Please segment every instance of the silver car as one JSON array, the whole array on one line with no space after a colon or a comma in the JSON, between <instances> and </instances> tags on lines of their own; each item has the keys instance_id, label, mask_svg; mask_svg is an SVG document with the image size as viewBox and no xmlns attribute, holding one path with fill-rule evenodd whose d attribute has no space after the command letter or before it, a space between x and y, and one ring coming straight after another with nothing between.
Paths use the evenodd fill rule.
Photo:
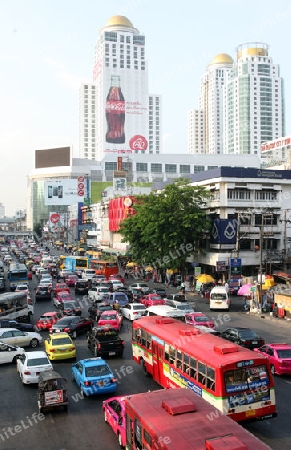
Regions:
<instances>
[{"instance_id":1,"label":"silver car","mask_svg":"<svg viewBox=\"0 0 291 450\"><path fill-rule=\"evenodd\" d=\"M43 338L39 333L35 332L24 332L14 328L4 328L0 330L0 341L7 344L12 345L19 347L26 347L30 346L30 347L34 348L43 342Z\"/></svg>"}]
</instances>

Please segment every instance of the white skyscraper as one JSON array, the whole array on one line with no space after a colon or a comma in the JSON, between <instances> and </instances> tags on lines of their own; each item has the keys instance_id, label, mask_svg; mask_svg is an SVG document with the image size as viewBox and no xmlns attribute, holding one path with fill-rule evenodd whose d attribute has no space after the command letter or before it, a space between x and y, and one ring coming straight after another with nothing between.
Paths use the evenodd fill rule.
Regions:
<instances>
[{"instance_id":1,"label":"white skyscraper","mask_svg":"<svg viewBox=\"0 0 291 450\"><path fill-rule=\"evenodd\" d=\"M274 64L268 53L268 45L261 43L249 43L238 46L237 51L237 63L227 75L227 81L224 87L224 153L255 154L260 153L261 143L279 138L285 135L285 120L283 80L280 76L278 64Z\"/></svg>"},{"instance_id":2,"label":"white skyscraper","mask_svg":"<svg viewBox=\"0 0 291 450\"><path fill-rule=\"evenodd\" d=\"M207 68L206 73L202 76L200 86L199 105L199 109L189 111L188 116L188 153L204 153L211 154L218 153L223 153L223 88L226 78L226 73L230 70L233 65L233 59L228 55L223 53L216 56L211 62Z\"/></svg>"},{"instance_id":3,"label":"white skyscraper","mask_svg":"<svg viewBox=\"0 0 291 450\"><path fill-rule=\"evenodd\" d=\"M82 85L80 92L80 156L86 158L100 161L106 153L126 154L137 153L161 153L160 127L161 101L159 96L153 95L149 96L147 62L145 58L145 39L125 16L113 16L100 31L95 50L93 77L92 83Z\"/></svg>"},{"instance_id":4,"label":"white skyscraper","mask_svg":"<svg viewBox=\"0 0 291 450\"><path fill-rule=\"evenodd\" d=\"M279 66L272 61L268 54L268 45L260 43L248 43L239 46L237 50L237 63L233 62L232 58L226 54L220 54L212 60L201 80L199 103L199 109L188 111L188 153L231 154L259 154L261 143L279 138L285 135L284 99L283 80L279 74Z\"/></svg>"}]
</instances>

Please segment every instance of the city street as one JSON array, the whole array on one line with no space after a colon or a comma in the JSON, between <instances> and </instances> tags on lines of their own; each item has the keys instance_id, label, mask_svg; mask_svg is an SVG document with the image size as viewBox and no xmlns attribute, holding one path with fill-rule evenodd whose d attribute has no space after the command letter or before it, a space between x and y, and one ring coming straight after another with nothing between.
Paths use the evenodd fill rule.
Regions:
<instances>
[{"instance_id":1,"label":"city street","mask_svg":"<svg viewBox=\"0 0 291 450\"><path fill-rule=\"evenodd\" d=\"M54 362L54 368L69 381L69 408L67 413L62 410L46 414L44 421L38 419L37 394L37 386L22 386L14 365L2 365L1 370L2 392L0 416L1 429L0 434L1 450L23 450L29 448L33 450L38 450L40 446L44 450L71 450L105 448L109 450L119 449L117 440L110 427L103 421L102 404L103 397L98 396L90 398L80 399L78 388L71 378L71 361ZM251 316L241 312L242 299L234 296L230 313L209 312L209 306L206 300L197 295L187 294L190 303L195 305L195 310L205 312L209 317L214 319L218 329L222 330L230 326L248 326L259 332L266 341L289 341L290 331L288 322L264 319L259 316ZM289 377L276 377L275 382L278 410L278 418L253 424L247 425L246 428L275 450L288 449L291 445L291 438L288 423L288 413L291 400L290 383ZM121 335L126 343L125 351L122 358L108 360L109 365L115 373L118 380L118 387L116 395L124 395L158 389L159 387L152 379L144 377L142 370L132 359L131 344L131 324L125 320L123 326ZM77 360L94 356L87 347L85 336L81 336L76 339L77 353ZM54 310L51 300L35 303L35 322L44 311ZM84 308L84 316L88 307L86 301L79 296L80 303ZM17 424L19 432L12 431ZM35 280L31 280L31 285L35 287Z\"/></svg>"}]
</instances>

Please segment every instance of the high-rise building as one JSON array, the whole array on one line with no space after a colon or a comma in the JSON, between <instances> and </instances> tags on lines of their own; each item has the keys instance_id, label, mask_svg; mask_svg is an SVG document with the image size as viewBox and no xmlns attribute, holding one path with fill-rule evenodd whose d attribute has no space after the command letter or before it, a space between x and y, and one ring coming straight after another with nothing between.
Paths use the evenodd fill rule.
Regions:
<instances>
[{"instance_id":1,"label":"high-rise building","mask_svg":"<svg viewBox=\"0 0 291 450\"><path fill-rule=\"evenodd\" d=\"M226 79L226 75L233 65L233 59L228 54L222 53L213 58L201 80L200 84L199 105L199 109L189 111L188 116L188 153L197 153L218 154L223 153L223 89Z\"/></svg>"},{"instance_id":2,"label":"high-rise building","mask_svg":"<svg viewBox=\"0 0 291 450\"><path fill-rule=\"evenodd\" d=\"M80 150L80 157L100 161L105 154L109 153L124 154L128 155L132 153L161 153L161 123L161 98L156 95L149 95L148 88L148 75L147 62L145 58L145 36L138 31L125 16L113 16L100 31L95 50L93 78L91 83L83 84L80 89L80 136L79 140Z\"/></svg>"},{"instance_id":3,"label":"high-rise building","mask_svg":"<svg viewBox=\"0 0 291 450\"><path fill-rule=\"evenodd\" d=\"M220 54L212 60L201 80L199 103L199 109L189 111L188 118L188 153L233 154L259 154L261 143L273 140L285 135L285 117L283 80L280 76L278 64L274 64L269 54L268 45L261 43L249 43L240 45L237 49L237 60L235 64L228 54Z\"/></svg>"}]
</instances>

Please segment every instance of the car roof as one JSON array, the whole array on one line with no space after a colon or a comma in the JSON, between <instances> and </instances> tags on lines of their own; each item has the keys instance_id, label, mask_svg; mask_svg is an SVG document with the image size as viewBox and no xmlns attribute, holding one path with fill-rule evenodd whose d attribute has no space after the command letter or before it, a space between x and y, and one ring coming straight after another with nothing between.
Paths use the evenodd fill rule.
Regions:
<instances>
[{"instance_id":1,"label":"car roof","mask_svg":"<svg viewBox=\"0 0 291 450\"><path fill-rule=\"evenodd\" d=\"M31 352L25 352L25 353L27 357L27 359L35 359L41 357L45 357L43 356L47 357L47 354L43 351L35 351Z\"/></svg>"},{"instance_id":2,"label":"car roof","mask_svg":"<svg viewBox=\"0 0 291 450\"><path fill-rule=\"evenodd\" d=\"M79 362L88 367L93 366L106 364L106 361L104 360L100 357L95 357L97 358L92 358L80 360Z\"/></svg>"},{"instance_id":3,"label":"car roof","mask_svg":"<svg viewBox=\"0 0 291 450\"><path fill-rule=\"evenodd\" d=\"M2 333L6 331L19 331L19 330L15 328L8 327L6 328L2 328L0 329L0 333Z\"/></svg>"},{"instance_id":4,"label":"car roof","mask_svg":"<svg viewBox=\"0 0 291 450\"><path fill-rule=\"evenodd\" d=\"M43 313L41 317L45 316L49 316L58 314L58 312L57 311L53 311L51 312L47 312Z\"/></svg>"},{"instance_id":5,"label":"car roof","mask_svg":"<svg viewBox=\"0 0 291 450\"><path fill-rule=\"evenodd\" d=\"M105 311L103 311L107 314L106 315L110 314L111 315L116 315L117 313L117 311L112 309L111 310Z\"/></svg>"},{"instance_id":6,"label":"car roof","mask_svg":"<svg viewBox=\"0 0 291 450\"><path fill-rule=\"evenodd\" d=\"M60 332L58 333L50 333L50 337L51 336L57 339L65 337L70 337L68 333L64 332Z\"/></svg>"},{"instance_id":7,"label":"car roof","mask_svg":"<svg viewBox=\"0 0 291 450\"><path fill-rule=\"evenodd\" d=\"M278 349L287 349L285 348L291 349L291 345L286 343L268 343L264 345L267 345L273 348Z\"/></svg>"}]
</instances>

